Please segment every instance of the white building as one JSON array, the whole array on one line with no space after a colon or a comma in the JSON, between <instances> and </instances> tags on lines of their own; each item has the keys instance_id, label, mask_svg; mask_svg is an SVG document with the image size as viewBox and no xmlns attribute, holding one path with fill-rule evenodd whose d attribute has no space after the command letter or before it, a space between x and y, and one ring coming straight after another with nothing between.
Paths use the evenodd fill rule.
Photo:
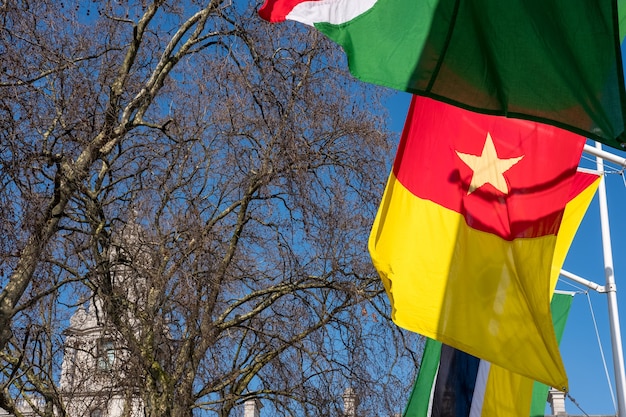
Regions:
<instances>
[{"instance_id":1,"label":"white building","mask_svg":"<svg viewBox=\"0 0 626 417\"><path fill-rule=\"evenodd\" d=\"M72 417L117 417L129 414L138 416L143 415L141 402L128 386L119 383L124 380L124 371L122 361L125 351L120 347L114 334L109 332L101 320L102 312L91 302L87 309L80 306L70 320L70 326L63 332L66 336L60 383L60 390L63 396L68 415Z\"/></svg>"}]
</instances>

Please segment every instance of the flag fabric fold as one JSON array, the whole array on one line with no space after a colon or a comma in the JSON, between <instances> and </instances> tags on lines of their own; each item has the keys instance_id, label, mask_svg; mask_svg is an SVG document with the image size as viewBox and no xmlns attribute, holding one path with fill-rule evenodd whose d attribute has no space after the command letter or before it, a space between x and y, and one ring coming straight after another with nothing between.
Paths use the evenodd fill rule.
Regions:
<instances>
[{"instance_id":1,"label":"flag fabric fold","mask_svg":"<svg viewBox=\"0 0 626 417\"><path fill-rule=\"evenodd\" d=\"M551 304L552 319L557 341L560 343L569 314L570 308L573 301L574 294L570 292L560 292L558 291L554 293ZM534 381L532 391L530 405L530 417L543 417L545 414L545 409L549 388L547 385ZM524 402L529 403L525 396ZM527 396L527 390L523 393Z\"/></svg>"},{"instance_id":2,"label":"flag fabric fold","mask_svg":"<svg viewBox=\"0 0 626 417\"><path fill-rule=\"evenodd\" d=\"M543 416L549 387L522 376L511 372L431 339L427 339L418 375L404 413L403 417L467 417L496 416L500 417ZM561 339L574 294L557 291L552 298L551 309L554 328L557 340Z\"/></svg>"},{"instance_id":3,"label":"flag fabric fold","mask_svg":"<svg viewBox=\"0 0 626 417\"><path fill-rule=\"evenodd\" d=\"M571 238L579 224L562 226L562 219L572 217L565 207L582 193L590 201L599 176L576 171L585 139L564 130L533 122L475 113L420 96L413 96L394 164L369 238L369 251L390 299L393 319L396 324L512 371L562 390L567 390L567 380L550 320L549 303L558 271L552 262L562 263L569 245L557 241L558 231Z\"/></svg>"},{"instance_id":4,"label":"flag fabric fold","mask_svg":"<svg viewBox=\"0 0 626 417\"><path fill-rule=\"evenodd\" d=\"M477 112L542 122L563 128L621 150L626 138L626 102L619 33L619 21L624 19L626 1L609 0L595 1L519 0L503 2L499 0L266 0L258 15L271 22L293 20L313 26L344 48L351 73L361 80L436 99Z\"/></svg>"}]
</instances>

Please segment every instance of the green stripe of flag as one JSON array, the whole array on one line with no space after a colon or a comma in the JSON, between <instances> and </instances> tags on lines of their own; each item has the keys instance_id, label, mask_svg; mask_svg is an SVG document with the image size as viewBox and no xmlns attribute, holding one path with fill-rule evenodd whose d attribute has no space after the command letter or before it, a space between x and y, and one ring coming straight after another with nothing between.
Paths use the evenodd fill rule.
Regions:
<instances>
[{"instance_id":1,"label":"green stripe of flag","mask_svg":"<svg viewBox=\"0 0 626 417\"><path fill-rule=\"evenodd\" d=\"M551 304L552 316L557 341L560 341L562 337L573 299L571 295L566 296L557 292L553 297ZM549 388L547 385L537 382L535 382L533 387L532 400L530 414L531 417L543 417L546 405L546 401Z\"/></svg>"},{"instance_id":2,"label":"green stripe of flag","mask_svg":"<svg viewBox=\"0 0 626 417\"><path fill-rule=\"evenodd\" d=\"M437 99L474 111L520 118L551 124L600 141L619 150L626 139L626 99L620 50L619 21L626 12L615 1L499 0L379 0L372 8L352 20L341 24L315 23L315 27L342 46L348 57L348 64L353 75L361 80Z\"/></svg>"}]
</instances>

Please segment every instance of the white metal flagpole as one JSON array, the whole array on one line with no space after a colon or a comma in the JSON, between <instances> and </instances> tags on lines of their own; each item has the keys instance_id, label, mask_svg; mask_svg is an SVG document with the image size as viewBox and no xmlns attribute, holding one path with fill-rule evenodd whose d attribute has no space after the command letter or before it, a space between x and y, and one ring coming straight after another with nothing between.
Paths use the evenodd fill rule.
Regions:
<instances>
[{"instance_id":1,"label":"white metal flagpole","mask_svg":"<svg viewBox=\"0 0 626 417\"><path fill-rule=\"evenodd\" d=\"M624 359L618 311L616 290L611 243L608 214L608 209L605 180L603 175L598 188L603 252L604 258L605 278L606 282L605 287L607 298L613 358L614 371L618 408L617 413L618 417L626 417L626 376L624 366ZM596 164L598 172L604 172L604 166L603 157L594 152L596 155ZM596 141L595 149L602 153L602 145Z\"/></svg>"}]
</instances>

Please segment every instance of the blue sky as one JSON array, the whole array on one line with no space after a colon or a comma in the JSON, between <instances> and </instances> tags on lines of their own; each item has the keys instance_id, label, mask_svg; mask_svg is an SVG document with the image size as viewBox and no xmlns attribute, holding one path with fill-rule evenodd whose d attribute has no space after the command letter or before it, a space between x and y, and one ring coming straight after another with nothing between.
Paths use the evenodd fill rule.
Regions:
<instances>
[{"instance_id":1,"label":"blue sky","mask_svg":"<svg viewBox=\"0 0 626 417\"><path fill-rule=\"evenodd\" d=\"M566 279L562 278L556 288L560 290L581 292L574 297L570 314L561 343L561 352L569 378L570 394L580 406L580 409L568 399L566 403L567 413L574 415L583 415L616 414L616 406L613 399L616 395L613 379L613 365L607 299L607 295L598 293ZM626 184L623 177L615 172L616 167L608 163L607 171L614 172L605 176L606 182L613 259L622 337L626 331L626 294L622 294L626 289L626 256L622 255L626 247L626 218L623 214L623 209L626 205ZM596 194L579 229L563 266L565 270L601 285L605 284L604 267L598 198ZM392 129L398 132L398 139L403 126L411 95L404 93L395 93L387 103ZM584 154L581 166L595 169L595 163L591 156ZM626 158L626 153L604 147L607 151ZM609 385L601 353L603 349L610 380ZM600 343L596 335L595 325L597 325Z\"/></svg>"},{"instance_id":2,"label":"blue sky","mask_svg":"<svg viewBox=\"0 0 626 417\"><path fill-rule=\"evenodd\" d=\"M612 380L613 366L607 298L606 294L602 294L589 290L587 294L579 294L575 297L561 344L561 351L570 382L570 392L587 414L615 414L615 408L611 394L611 387L616 395L614 384ZM602 285L605 285L604 267L598 198L596 194L580 227L566 259L563 269ZM605 175L612 249L621 333L623 338L626 327L626 293L626 259L623 255L626 239L624 232L626 228L626 220L622 214L622 209L626 201L626 188L623 177L614 173ZM564 279L558 284L557 289L587 291L587 289ZM611 380L611 385L607 382L600 346L604 352L607 367ZM569 413L577 413L577 407L569 401L566 405ZM597 337L592 312L595 316L600 342ZM625 156L622 152L605 149L620 156Z\"/></svg>"}]
</instances>

